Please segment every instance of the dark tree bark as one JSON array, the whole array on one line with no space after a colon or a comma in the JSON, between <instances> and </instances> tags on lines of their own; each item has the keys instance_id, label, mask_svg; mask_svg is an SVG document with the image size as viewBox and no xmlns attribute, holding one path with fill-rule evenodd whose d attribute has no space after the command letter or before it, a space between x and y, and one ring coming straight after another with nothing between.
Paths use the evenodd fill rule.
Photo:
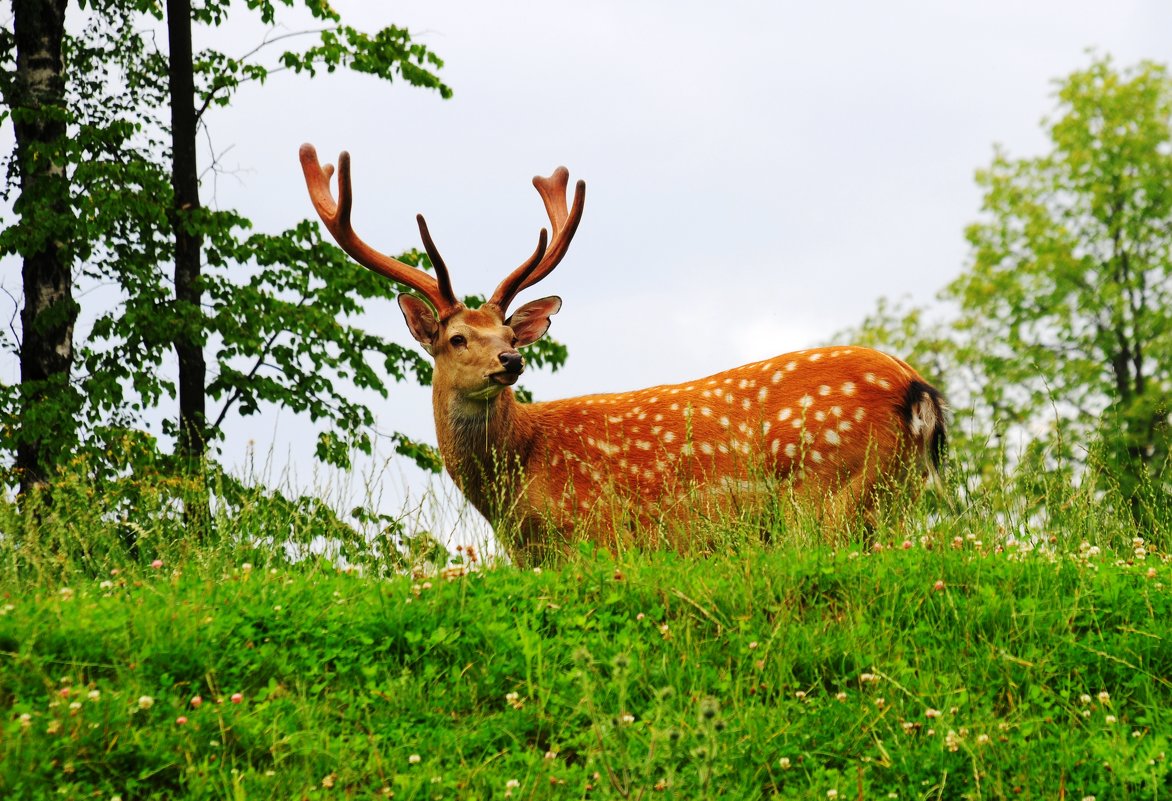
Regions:
<instances>
[{"instance_id":1,"label":"dark tree bark","mask_svg":"<svg viewBox=\"0 0 1172 801\"><path fill-rule=\"evenodd\" d=\"M54 470L76 438L77 394L68 383L74 358L73 333L78 307L73 297L69 242L72 221L68 180L61 148L66 136L65 77L62 51L67 0L13 0L13 36L16 52L16 71L9 83L10 96L6 98L14 121L16 165L20 179L20 196L16 203L24 233L22 277L24 300L21 316L21 416L16 459L22 495L48 484Z\"/></svg>"},{"instance_id":2,"label":"dark tree bark","mask_svg":"<svg viewBox=\"0 0 1172 801\"><path fill-rule=\"evenodd\" d=\"M198 227L199 187L196 151L197 119L195 108L190 0L167 0L167 10L172 148L172 180L174 192L172 219L175 247L174 279L176 325L174 343L178 359L179 378L178 383L179 401L178 452L194 466L205 455L207 446L204 339L201 278L202 236Z\"/></svg>"}]
</instances>

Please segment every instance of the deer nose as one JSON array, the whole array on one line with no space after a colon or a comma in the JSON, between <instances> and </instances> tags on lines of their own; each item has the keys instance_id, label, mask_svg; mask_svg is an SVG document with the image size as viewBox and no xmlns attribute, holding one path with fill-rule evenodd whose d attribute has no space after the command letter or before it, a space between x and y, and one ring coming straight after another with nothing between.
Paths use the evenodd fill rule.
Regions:
<instances>
[{"instance_id":1,"label":"deer nose","mask_svg":"<svg viewBox=\"0 0 1172 801\"><path fill-rule=\"evenodd\" d=\"M506 372L515 374L519 374L523 371L524 363L523 358L519 352L515 351L506 351L499 354L499 360Z\"/></svg>"}]
</instances>

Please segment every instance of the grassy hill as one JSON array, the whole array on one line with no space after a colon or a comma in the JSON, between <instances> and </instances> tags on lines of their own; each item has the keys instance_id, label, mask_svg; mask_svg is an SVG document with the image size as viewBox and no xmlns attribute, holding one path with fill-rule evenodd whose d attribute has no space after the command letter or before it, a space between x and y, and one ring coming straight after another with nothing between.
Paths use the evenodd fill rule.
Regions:
<instances>
[{"instance_id":1,"label":"grassy hill","mask_svg":"<svg viewBox=\"0 0 1172 801\"><path fill-rule=\"evenodd\" d=\"M195 547L164 526L128 553L108 525L77 512L51 546L8 506L0 525L25 537L6 536L0 556L0 797L19 799L238 799L983 798L1155 799L1172 796L1172 566L1157 547L1087 518L1071 537L1039 532L1036 546L1013 545L990 524L920 522L915 534L888 532L867 547L777 536L771 546L732 541L718 554L626 553L617 557L585 548L561 564L531 571L469 563L426 577L337 570L321 558L290 562L280 548L259 546L265 526L238 518L228 522L253 534Z\"/></svg>"}]
</instances>

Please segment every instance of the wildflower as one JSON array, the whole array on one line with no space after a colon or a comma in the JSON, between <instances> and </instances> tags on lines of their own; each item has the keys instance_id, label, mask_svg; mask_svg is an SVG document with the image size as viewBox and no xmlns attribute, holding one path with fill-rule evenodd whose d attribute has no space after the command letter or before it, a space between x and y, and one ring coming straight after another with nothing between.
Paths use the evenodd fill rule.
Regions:
<instances>
[{"instance_id":1,"label":"wildflower","mask_svg":"<svg viewBox=\"0 0 1172 801\"><path fill-rule=\"evenodd\" d=\"M240 704L243 700L243 695L239 692L235 692L230 698L231 702L235 704Z\"/></svg>"},{"instance_id":2,"label":"wildflower","mask_svg":"<svg viewBox=\"0 0 1172 801\"><path fill-rule=\"evenodd\" d=\"M241 566L241 570L245 573L249 573L253 569L253 565L247 562L243 562Z\"/></svg>"},{"instance_id":3,"label":"wildflower","mask_svg":"<svg viewBox=\"0 0 1172 801\"><path fill-rule=\"evenodd\" d=\"M1103 690L1098 693L1098 699L1100 703L1107 704L1110 702L1110 697L1107 691Z\"/></svg>"},{"instance_id":4,"label":"wildflower","mask_svg":"<svg viewBox=\"0 0 1172 801\"><path fill-rule=\"evenodd\" d=\"M668 623L664 623L659 626L659 631L662 638L666 640L670 638L670 629Z\"/></svg>"},{"instance_id":5,"label":"wildflower","mask_svg":"<svg viewBox=\"0 0 1172 801\"><path fill-rule=\"evenodd\" d=\"M506 782L506 788L511 790L512 789L516 789L520 787L520 782L515 779L511 779Z\"/></svg>"},{"instance_id":6,"label":"wildflower","mask_svg":"<svg viewBox=\"0 0 1172 801\"><path fill-rule=\"evenodd\" d=\"M874 683L878 682L879 678L876 674L872 673L862 673L859 677L859 681L864 684L869 683Z\"/></svg>"},{"instance_id":7,"label":"wildflower","mask_svg":"<svg viewBox=\"0 0 1172 801\"><path fill-rule=\"evenodd\" d=\"M799 690L795 692L795 698L798 700L803 700L806 698L807 692Z\"/></svg>"},{"instance_id":8,"label":"wildflower","mask_svg":"<svg viewBox=\"0 0 1172 801\"><path fill-rule=\"evenodd\" d=\"M180 715L176 719L176 724L180 726L185 725L188 721L188 717Z\"/></svg>"},{"instance_id":9,"label":"wildflower","mask_svg":"<svg viewBox=\"0 0 1172 801\"><path fill-rule=\"evenodd\" d=\"M879 697L875 699L874 703L877 708L883 708L885 705L885 698Z\"/></svg>"},{"instance_id":10,"label":"wildflower","mask_svg":"<svg viewBox=\"0 0 1172 801\"><path fill-rule=\"evenodd\" d=\"M1107 715L1105 718L1105 722L1108 724L1114 724L1117 720L1116 716L1112 715Z\"/></svg>"},{"instance_id":11,"label":"wildflower","mask_svg":"<svg viewBox=\"0 0 1172 801\"><path fill-rule=\"evenodd\" d=\"M321 781L321 786L326 789L333 788L336 777L335 773L330 773L324 777Z\"/></svg>"},{"instance_id":12,"label":"wildflower","mask_svg":"<svg viewBox=\"0 0 1172 801\"><path fill-rule=\"evenodd\" d=\"M61 728L61 722L57 720L53 720L46 726L46 732L49 734L56 734L60 732Z\"/></svg>"},{"instance_id":13,"label":"wildflower","mask_svg":"<svg viewBox=\"0 0 1172 801\"><path fill-rule=\"evenodd\" d=\"M847 700L847 694L841 690L840 692L836 693L835 697L838 701L842 702Z\"/></svg>"},{"instance_id":14,"label":"wildflower","mask_svg":"<svg viewBox=\"0 0 1172 801\"><path fill-rule=\"evenodd\" d=\"M508 692L505 697L507 703L515 709L521 709L524 705L524 701L522 700L517 692Z\"/></svg>"},{"instance_id":15,"label":"wildflower","mask_svg":"<svg viewBox=\"0 0 1172 801\"><path fill-rule=\"evenodd\" d=\"M551 760L556 759L557 754L552 750L548 750L550 751L545 752L544 757L547 760Z\"/></svg>"},{"instance_id":16,"label":"wildflower","mask_svg":"<svg viewBox=\"0 0 1172 801\"><path fill-rule=\"evenodd\" d=\"M1092 703L1092 697L1088 694L1082 693L1079 698L1080 702L1085 705Z\"/></svg>"},{"instance_id":17,"label":"wildflower","mask_svg":"<svg viewBox=\"0 0 1172 801\"><path fill-rule=\"evenodd\" d=\"M58 694L62 697L65 698L69 697L71 693L71 689L68 687L63 687L58 690Z\"/></svg>"},{"instance_id":18,"label":"wildflower","mask_svg":"<svg viewBox=\"0 0 1172 801\"><path fill-rule=\"evenodd\" d=\"M59 590L59 594L62 600L68 601L72 599L74 595L74 591L68 587L63 587Z\"/></svg>"},{"instance_id":19,"label":"wildflower","mask_svg":"<svg viewBox=\"0 0 1172 801\"><path fill-rule=\"evenodd\" d=\"M26 729L31 727L32 723L32 716L28 713L22 713L19 717L19 721L22 728Z\"/></svg>"},{"instance_id":20,"label":"wildflower","mask_svg":"<svg viewBox=\"0 0 1172 801\"><path fill-rule=\"evenodd\" d=\"M162 568L164 563L161 559L156 559L152 561L150 566L154 569L158 569Z\"/></svg>"},{"instance_id":21,"label":"wildflower","mask_svg":"<svg viewBox=\"0 0 1172 801\"><path fill-rule=\"evenodd\" d=\"M75 701L70 703L69 708L72 715L76 715L83 705L79 701Z\"/></svg>"},{"instance_id":22,"label":"wildflower","mask_svg":"<svg viewBox=\"0 0 1172 801\"><path fill-rule=\"evenodd\" d=\"M537 575L539 575L542 573L542 569L539 567L534 567L533 569L533 573Z\"/></svg>"},{"instance_id":23,"label":"wildflower","mask_svg":"<svg viewBox=\"0 0 1172 801\"><path fill-rule=\"evenodd\" d=\"M111 589L114 585L112 581L108 580L104 580L99 583L99 589Z\"/></svg>"},{"instance_id":24,"label":"wildflower","mask_svg":"<svg viewBox=\"0 0 1172 801\"><path fill-rule=\"evenodd\" d=\"M978 745L985 745L991 742L989 735L982 733L977 736L976 741Z\"/></svg>"},{"instance_id":25,"label":"wildflower","mask_svg":"<svg viewBox=\"0 0 1172 801\"><path fill-rule=\"evenodd\" d=\"M1157 571L1155 567L1150 567L1145 574L1148 579L1154 579L1157 575Z\"/></svg>"},{"instance_id":26,"label":"wildflower","mask_svg":"<svg viewBox=\"0 0 1172 801\"><path fill-rule=\"evenodd\" d=\"M791 760L787 757L780 757L779 764L782 769L786 770L790 769L791 765Z\"/></svg>"},{"instance_id":27,"label":"wildflower","mask_svg":"<svg viewBox=\"0 0 1172 801\"><path fill-rule=\"evenodd\" d=\"M635 721L635 717L630 713L623 713L620 717L620 721L625 724L631 724Z\"/></svg>"},{"instance_id":28,"label":"wildflower","mask_svg":"<svg viewBox=\"0 0 1172 801\"><path fill-rule=\"evenodd\" d=\"M417 764L421 762L421 756L418 754L411 754L408 758L409 764Z\"/></svg>"},{"instance_id":29,"label":"wildflower","mask_svg":"<svg viewBox=\"0 0 1172 801\"><path fill-rule=\"evenodd\" d=\"M637 621L641 621L645 619L645 614L641 612L636 615L636 619Z\"/></svg>"},{"instance_id":30,"label":"wildflower","mask_svg":"<svg viewBox=\"0 0 1172 801\"><path fill-rule=\"evenodd\" d=\"M901 546L903 550L908 550L912 548L913 544L911 540L904 540Z\"/></svg>"},{"instance_id":31,"label":"wildflower","mask_svg":"<svg viewBox=\"0 0 1172 801\"><path fill-rule=\"evenodd\" d=\"M826 794L828 799L834 799L838 797L838 791L835 789L829 789Z\"/></svg>"},{"instance_id":32,"label":"wildflower","mask_svg":"<svg viewBox=\"0 0 1172 801\"><path fill-rule=\"evenodd\" d=\"M945 582L942 580L937 580L933 586L933 590L938 592L945 590Z\"/></svg>"},{"instance_id":33,"label":"wildflower","mask_svg":"<svg viewBox=\"0 0 1172 801\"><path fill-rule=\"evenodd\" d=\"M137 702L140 709L146 710L152 707L154 703L154 699L152 697L144 695L139 697Z\"/></svg>"},{"instance_id":34,"label":"wildflower","mask_svg":"<svg viewBox=\"0 0 1172 801\"><path fill-rule=\"evenodd\" d=\"M200 695L196 695L191 698L190 703L191 707L197 709L202 705L203 701L202 697Z\"/></svg>"},{"instance_id":35,"label":"wildflower","mask_svg":"<svg viewBox=\"0 0 1172 801\"><path fill-rule=\"evenodd\" d=\"M945 740L945 744L949 751L954 752L958 751L960 747L960 739L956 731L950 730L946 733Z\"/></svg>"},{"instance_id":36,"label":"wildflower","mask_svg":"<svg viewBox=\"0 0 1172 801\"><path fill-rule=\"evenodd\" d=\"M759 647L759 643L757 641L753 641L749 643L748 647L750 650L754 650L758 648Z\"/></svg>"}]
</instances>

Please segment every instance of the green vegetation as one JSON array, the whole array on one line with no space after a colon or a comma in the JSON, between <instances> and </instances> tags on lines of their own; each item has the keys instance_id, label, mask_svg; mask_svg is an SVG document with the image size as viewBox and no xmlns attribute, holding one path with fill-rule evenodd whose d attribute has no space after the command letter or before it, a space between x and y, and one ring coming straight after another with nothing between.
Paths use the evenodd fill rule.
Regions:
<instances>
[{"instance_id":1,"label":"green vegetation","mask_svg":"<svg viewBox=\"0 0 1172 801\"><path fill-rule=\"evenodd\" d=\"M196 546L183 533L181 516L154 504L177 491L135 485L137 504L154 518L120 515L126 499L71 483L40 516L2 507L0 529L23 533L0 544L0 796L8 798L496 798L1113 798L1160 798L1172 793L1168 738L1172 725L1172 565L1165 557L1169 531L1137 532L1122 502L1082 495L1067 496L1061 519L1017 528L1009 510L975 506L955 518L916 509L900 531L882 531L865 543L826 544L815 527L801 523L773 532L771 546L721 520L726 537L716 554L580 552L541 571L485 566L478 550L430 556L441 568L404 569L405 547L352 549L352 570L320 556L291 560L284 539L307 545L330 524L318 507L285 504L260 491L218 508L211 538Z\"/></svg>"}]
</instances>

